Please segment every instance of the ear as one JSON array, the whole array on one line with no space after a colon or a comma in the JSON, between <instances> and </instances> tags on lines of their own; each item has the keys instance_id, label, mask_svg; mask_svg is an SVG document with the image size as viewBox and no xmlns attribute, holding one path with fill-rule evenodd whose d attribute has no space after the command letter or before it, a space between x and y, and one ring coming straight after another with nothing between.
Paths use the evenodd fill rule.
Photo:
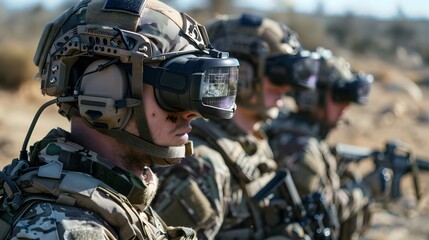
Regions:
<instances>
[{"instance_id":1,"label":"ear","mask_svg":"<svg viewBox=\"0 0 429 240\"><path fill-rule=\"evenodd\" d=\"M127 71L121 66L117 64L113 64L109 66L109 60L104 59L102 60L96 60L87 67L82 77L80 85L80 94L78 97L78 106L81 117L97 128L103 128L107 129L118 128L123 128L131 116L132 109L126 106L126 97L129 83ZM104 68L100 66L107 66Z\"/></svg>"}]
</instances>

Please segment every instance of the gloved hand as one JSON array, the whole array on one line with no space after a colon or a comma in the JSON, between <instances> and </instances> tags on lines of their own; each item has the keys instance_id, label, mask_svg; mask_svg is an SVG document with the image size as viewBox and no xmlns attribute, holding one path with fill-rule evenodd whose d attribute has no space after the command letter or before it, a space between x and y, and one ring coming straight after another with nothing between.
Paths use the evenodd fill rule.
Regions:
<instances>
[{"instance_id":1,"label":"gloved hand","mask_svg":"<svg viewBox=\"0 0 429 240\"><path fill-rule=\"evenodd\" d=\"M362 183L369 191L369 197L376 201L380 201L384 200L389 196L391 188L392 182L392 178L393 174L391 169L383 167L377 167L376 169L367 175L363 177Z\"/></svg>"}]
</instances>

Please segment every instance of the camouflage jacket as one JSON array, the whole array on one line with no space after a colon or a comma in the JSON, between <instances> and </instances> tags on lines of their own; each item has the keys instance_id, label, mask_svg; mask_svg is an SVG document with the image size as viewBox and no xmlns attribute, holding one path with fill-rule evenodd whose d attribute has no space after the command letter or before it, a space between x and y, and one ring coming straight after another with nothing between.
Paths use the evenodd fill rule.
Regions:
<instances>
[{"instance_id":1,"label":"camouflage jacket","mask_svg":"<svg viewBox=\"0 0 429 240\"><path fill-rule=\"evenodd\" d=\"M113 166L96 154L70 141L69 134L61 129L54 129L42 140L38 142L32 147L30 165L15 182L22 192L21 206L13 210L4 208L0 209L0 216L11 215L14 220L10 224L10 239L184 239L195 239L195 232L191 229L179 227L168 227L150 207L146 206L144 199L144 187L146 183L138 177L130 174ZM124 195L117 190L121 188L142 189L141 202L136 198ZM6 167L4 171L10 173L18 161L14 160L12 164ZM0 200L7 201L7 195ZM20 217L14 219L14 214ZM122 185L125 181L129 184ZM115 187L115 182L119 183Z\"/></svg>"},{"instance_id":2,"label":"camouflage jacket","mask_svg":"<svg viewBox=\"0 0 429 240\"><path fill-rule=\"evenodd\" d=\"M332 154L328 145L323 138L319 135L321 126L316 122L309 120L306 116L295 113L291 113L289 116L281 115L276 119L271 122L266 131L272 149L279 167L284 167L289 169L296 185L297 189L301 196L316 192L324 193L328 203L332 203L336 205L338 210L339 220L344 221L350 217L355 215L367 205L368 201L360 184L355 182L344 183L340 181L340 177L337 172L337 163L335 158Z\"/></svg>"},{"instance_id":3,"label":"camouflage jacket","mask_svg":"<svg viewBox=\"0 0 429 240\"><path fill-rule=\"evenodd\" d=\"M162 168L155 171L160 179L160 192L154 202L154 208L168 224L183 223L184 226L191 227L197 230L199 239L268 239L266 233L261 234L262 228L267 228L264 214L255 209L249 198L262 188L273 176L277 168L266 139L260 139L244 133L232 121L224 120L217 121L193 120L193 129L190 136L194 143L194 156L183 160L181 164L166 168ZM219 145L224 145L223 149L219 149ZM278 226L278 222L272 224Z\"/></svg>"}]
</instances>

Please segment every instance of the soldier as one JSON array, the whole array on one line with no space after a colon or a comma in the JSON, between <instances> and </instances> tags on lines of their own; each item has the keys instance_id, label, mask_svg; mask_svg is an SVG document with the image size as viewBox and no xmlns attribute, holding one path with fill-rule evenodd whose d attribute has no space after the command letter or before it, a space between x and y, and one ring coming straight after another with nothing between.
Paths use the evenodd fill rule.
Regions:
<instances>
[{"instance_id":1,"label":"soldier","mask_svg":"<svg viewBox=\"0 0 429 240\"><path fill-rule=\"evenodd\" d=\"M236 108L235 102L239 64L237 59L227 57L227 53L218 51L209 46L208 36L204 27L185 14L179 12L156 0L126 2L111 0L80 1L45 27L34 60L39 69L42 93L56 97L42 106L36 116L25 139L19 159L15 160L0 173L0 238L25 239L196 239L196 233L190 228L167 226L149 206L157 190L157 178L148 166L153 164L166 166L176 164L184 157L193 154L192 142L187 140L191 128L190 121L201 116L208 118L231 118ZM61 129L54 129L43 139L30 148L29 161L26 147L36 120L43 109L55 102L59 107L59 112L71 121L71 133Z\"/></svg>"},{"instance_id":2,"label":"soldier","mask_svg":"<svg viewBox=\"0 0 429 240\"><path fill-rule=\"evenodd\" d=\"M314 85L318 61L308 56L298 56L300 44L295 33L286 26L273 20L253 15L245 14L239 16L222 16L210 21L207 27L212 44L217 48L226 51L240 60L240 69L237 98L237 110L232 120L209 120L193 121L190 137L194 143L195 153L193 157L184 159L181 164L173 167L157 169L157 173L160 178L160 189L158 197L154 201L154 207L166 222L172 225L180 223L197 230L199 239L265 239L277 235L303 237L302 228L283 227L281 220L277 221L265 214L262 207L254 203L251 199L275 174L277 167L266 139L258 130L259 122L270 117L270 110L277 107L276 102L293 87L309 89Z\"/></svg>"},{"instance_id":3,"label":"soldier","mask_svg":"<svg viewBox=\"0 0 429 240\"><path fill-rule=\"evenodd\" d=\"M325 140L329 132L339 123L350 103L365 104L367 103L372 81L372 76L361 73L353 73L350 68L349 63L340 58L333 56L331 51L319 47L317 51L321 57L316 91L300 92L293 94L297 107L296 112L292 112L288 115L281 112L278 117L270 124L266 133L270 140L269 142L279 166L289 168L299 193L303 197L314 192L319 192L323 194L327 202L333 204L337 207L340 224L340 239L357 239L364 227L364 223L368 223L368 209L371 193L368 187L361 183L356 173L347 174L353 181L340 182L340 177L337 170L337 163Z\"/></svg>"}]
</instances>

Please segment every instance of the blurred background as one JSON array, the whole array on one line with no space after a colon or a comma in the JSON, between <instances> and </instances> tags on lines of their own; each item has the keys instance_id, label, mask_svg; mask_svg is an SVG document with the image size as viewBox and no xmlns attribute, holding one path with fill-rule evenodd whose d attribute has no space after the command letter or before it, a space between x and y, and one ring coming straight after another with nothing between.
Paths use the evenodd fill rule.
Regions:
<instances>
[{"instance_id":1,"label":"blurred background","mask_svg":"<svg viewBox=\"0 0 429 240\"><path fill-rule=\"evenodd\" d=\"M429 4L422 0L262 0L162 0L178 10L186 12L202 24L218 14L239 14L245 12L250 12L282 21L297 32L304 47L312 51L319 46L330 49L337 55L347 59L355 71L363 71L374 75L375 81L369 104L365 106L352 106L349 111L347 124L342 125L330 135L328 140L331 144L346 143L381 150L387 141L399 140L406 144L416 156L429 160L429 67ZM40 95L40 83L32 79L37 70L31 61L45 24L77 1L66 0L0 0L0 168L17 156L29 125L39 106L51 98ZM410 178L404 178L403 185L404 200L398 203L403 211L389 209L380 211L376 214L372 228L365 239L429 239L429 230L425 225L429 217L429 209L424 198L416 210ZM56 107L52 106L43 113L30 140L30 144L44 136L50 129L58 126L68 130L68 121L56 114ZM420 177L422 190L429 196L428 174L421 171Z\"/></svg>"}]
</instances>

